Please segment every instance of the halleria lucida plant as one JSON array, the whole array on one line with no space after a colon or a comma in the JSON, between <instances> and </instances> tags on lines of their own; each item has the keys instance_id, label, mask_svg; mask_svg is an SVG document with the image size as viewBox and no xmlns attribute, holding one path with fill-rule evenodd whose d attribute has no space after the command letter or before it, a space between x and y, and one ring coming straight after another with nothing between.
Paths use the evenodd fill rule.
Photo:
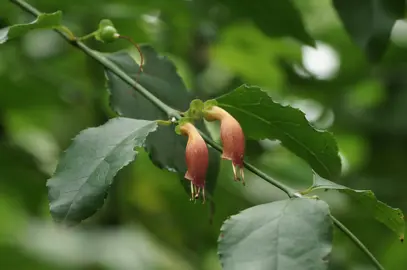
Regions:
<instances>
[{"instance_id":1,"label":"halleria lucida plant","mask_svg":"<svg viewBox=\"0 0 407 270\"><path fill-rule=\"evenodd\" d=\"M136 148L144 148L156 166L178 173L183 183L188 183L188 190L191 200L211 198L216 182L220 156L232 163L234 179L244 181L244 168L286 193L288 199L260 205L247 209L225 221L219 237L219 256L223 267L227 269L290 269L294 265L300 265L307 269L327 269L331 251L334 225L349 237L369 258L378 269L384 268L356 236L331 214L328 204L312 195L318 189L341 191L362 204L373 217L396 233L400 240L404 240L404 217L401 211L377 200L372 192L367 190L354 190L335 183L341 175L341 163L335 138L331 133L314 129L300 110L274 102L268 94L257 86L243 85L213 100L192 100L173 63L166 58L157 54L153 48L146 45L138 47L141 55L140 65L125 51L108 54L99 53L86 46L82 41L92 37L104 42L112 42L120 38L131 39L120 35L110 21L103 20L96 31L79 39L68 28L62 25L62 13L42 14L23 0L10 0L17 6L38 18L31 23L16 25L2 30L0 44L34 29L46 28L55 30L68 42L100 63L105 70L111 108L119 115L101 126L84 130L77 137L61 158L54 174L47 182L51 216L58 223L76 225L95 214L103 205L107 194L117 172L137 158ZM253 165L244 160L245 138L279 140L283 146L308 163L315 173L313 185L305 190L296 190L277 181ZM223 148L211 139L202 120L220 122L220 135ZM284 261L279 266L273 258L284 256ZM274 245L280 241L285 245Z\"/></svg>"},{"instance_id":2,"label":"halleria lucida plant","mask_svg":"<svg viewBox=\"0 0 407 270\"><path fill-rule=\"evenodd\" d=\"M245 138L241 127L237 120L226 111L216 105L216 100L209 100L204 103L201 100L197 99L191 102L190 109L186 112L184 117L180 119L178 126L176 128L176 133L188 136L188 140L186 148L186 163L188 169L184 177L191 181L191 200L196 200L199 196L201 191L204 203L205 201L205 183L206 173L208 166L208 152L206 144L203 138L193 124L194 121L199 120L203 117L209 121L219 120L222 124L220 129L223 148L223 152L221 157L231 161L235 181L242 180L244 185L243 161L245 146ZM237 171L236 167L239 169L240 177L237 176Z\"/></svg>"}]
</instances>

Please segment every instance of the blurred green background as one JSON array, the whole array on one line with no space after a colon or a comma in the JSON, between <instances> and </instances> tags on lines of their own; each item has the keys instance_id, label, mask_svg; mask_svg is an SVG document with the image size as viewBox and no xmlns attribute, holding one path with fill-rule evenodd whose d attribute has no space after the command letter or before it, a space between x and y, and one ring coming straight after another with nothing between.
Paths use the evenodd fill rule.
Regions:
<instances>
[{"instance_id":1,"label":"blurred green background","mask_svg":"<svg viewBox=\"0 0 407 270\"><path fill-rule=\"evenodd\" d=\"M52 31L35 31L0 46L0 269L192 269L213 270L220 269L217 253L217 238L221 224L227 217L253 205L285 198L283 193L250 173L246 173L248 186L244 187L232 181L230 163L222 161L215 197L216 205L213 222L209 225L210 205L192 204L175 174L156 168L141 149L137 161L119 173L106 203L99 213L74 230L66 230L53 226L48 209L46 182L55 168L59 156L69 145L73 137L83 129L103 124L113 114L108 107L103 70L98 64L68 44ZM121 34L130 36L139 43L148 43L173 60L190 90L198 97L205 99L217 96L243 83L255 84L267 89L275 100L301 109L316 127L331 130L337 139L343 161L343 176L339 183L357 189L372 189L380 200L407 213L407 22L399 21L393 29L389 49L380 64L369 64L360 49L353 44L328 0L293 1L300 11L306 29L317 42L316 48L311 48L281 34L291 26L284 13L272 14L268 36L251 21L240 16L245 10L239 3L222 0L118 0L112 1L92 0L72 1L30 0L30 4L45 12L64 11L64 23L78 36L92 32L103 17L111 19ZM333 213L351 229L372 251L388 270L407 270L407 246L400 243L396 235L367 215L365 211L341 194L331 191L319 195L331 205ZM312 181L312 172L308 165L273 141L248 142L247 158L277 179L299 189L308 187ZM362 252L336 229L330 269L368 270L373 268ZM0 2L0 26L31 21L31 17L7 1ZM92 40L85 42L92 48L105 52L112 52L129 47L125 40L106 45ZM216 125L210 125L216 139ZM267 23L268 14L259 13Z\"/></svg>"}]
</instances>

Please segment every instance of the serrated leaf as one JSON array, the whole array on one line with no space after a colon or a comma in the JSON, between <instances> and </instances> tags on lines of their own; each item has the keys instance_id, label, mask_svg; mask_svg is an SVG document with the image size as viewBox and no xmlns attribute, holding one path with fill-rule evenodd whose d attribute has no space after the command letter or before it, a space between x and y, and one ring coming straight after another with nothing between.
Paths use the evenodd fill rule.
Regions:
<instances>
[{"instance_id":1,"label":"serrated leaf","mask_svg":"<svg viewBox=\"0 0 407 270\"><path fill-rule=\"evenodd\" d=\"M187 90L174 65L168 58L158 55L152 47L148 46L141 46L145 61L143 68L143 72L139 74L139 66L129 54L123 51L107 55L107 57L131 77L136 80L149 91L162 101L171 107L185 112L193 99ZM169 126L159 126L156 132L152 134L147 138L146 145L146 151L148 152L153 163L157 166L180 174L182 183L187 182L183 178L186 171L185 150L187 138L175 133L175 125ZM158 109L148 100L141 95L137 93L129 86L108 70L106 70L106 74L108 81L108 88L111 94L110 99L110 105L119 115L132 118L149 120L166 119L168 116ZM213 193L214 188L219 169L220 156L215 150L209 147L209 153L211 161L208 168L207 185L207 192ZM208 134L208 133L202 121L195 123L198 128ZM189 186L186 190L189 192Z\"/></svg>"},{"instance_id":2,"label":"serrated leaf","mask_svg":"<svg viewBox=\"0 0 407 270\"><path fill-rule=\"evenodd\" d=\"M103 204L109 188L113 181L114 177L118 171L135 159L137 153L133 148L143 146L146 136L157 129L157 125L154 121L138 120L126 118L115 118L103 125L95 128L90 128L83 131L74 139L72 145L69 147L60 160L53 177L47 181L47 186L49 191L50 211L54 220L58 222L65 222L69 224L76 224L94 214Z\"/></svg>"},{"instance_id":3,"label":"serrated leaf","mask_svg":"<svg viewBox=\"0 0 407 270\"><path fill-rule=\"evenodd\" d=\"M330 179L335 179L341 174L341 162L338 152L337 144L332 134L325 131L319 131L312 127L306 119L304 113L297 109L287 106L283 106L273 101L269 95L258 87L243 85L231 92L216 99L219 106L225 109L239 121L247 138L258 140L263 139L280 140L283 145L289 150L301 158L308 162L315 172L324 177Z\"/></svg>"},{"instance_id":4,"label":"serrated leaf","mask_svg":"<svg viewBox=\"0 0 407 270\"><path fill-rule=\"evenodd\" d=\"M315 42L311 36L310 36L305 28L300 12L290 0L278 1L244 1L224 0L220 0L220 2L228 6L234 16L242 18L250 18L262 32L271 37L286 37L288 36L296 39L310 46L314 46Z\"/></svg>"},{"instance_id":5,"label":"serrated leaf","mask_svg":"<svg viewBox=\"0 0 407 270\"><path fill-rule=\"evenodd\" d=\"M284 270L291 269L314 270L327 269L329 257L332 248L333 230L328 206L324 201L302 198L296 198L260 205L247 209L225 221L221 229L219 240L219 254L223 269L244 270L248 269L265 270Z\"/></svg>"},{"instance_id":6,"label":"serrated leaf","mask_svg":"<svg viewBox=\"0 0 407 270\"><path fill-rule=\"evenodd\" d=\"M403 19L406 5L404 0L361 0L357 1L351 0L333 0L333 4L346 30L357 45L363 49L369 59L373 62L379 61L385 52L388 44L392 29L397 19Z\"/></svg>"},{"instance_id":7,"label":"serrated leaf","mask_svg":"<svg viewBox=\"0 0 407 270\"><path fill-rule=\"evenodd\" d=\"M390 229L395 232L402 241L404 240L404 235L405 225L404 216L401 210L397 208L393 208L382 202L377 199L374 194L371 190L356 190L334 183L330 181L314 175L314 181L313 185L310 189L309 192L322 189L327 190L336 190L344 193L350 196L354 200L363 205L368 212L377 220L385 225Z\"/></svg>"},{"instance_id":8,"label":"serrated leaf","mask_svg":"<svg viewBox=\"0 0 407 270\"><path fill-rule=\"evenodd\" d=\"M6 28L0 29L0 44L6 42L7 40L21 36L32 30L39 29L53 29L61 26L62 16L62 11L58 11L53 13L44 13L38 16L36 20L30 23L26 24L17 24Z\"/></svg>"}]
</instances>

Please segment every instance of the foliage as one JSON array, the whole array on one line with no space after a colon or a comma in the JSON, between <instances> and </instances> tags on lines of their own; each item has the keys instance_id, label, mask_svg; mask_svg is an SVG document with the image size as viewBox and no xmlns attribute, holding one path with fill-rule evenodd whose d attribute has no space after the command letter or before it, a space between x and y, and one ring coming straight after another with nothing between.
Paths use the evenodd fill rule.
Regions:
<instances>
[{"instance_id":1,"label":"foliage","mask_svg":"<svg viewBox=\"0 0 407 270\"><path fill-rule=\"evenodd\" d=\"M283 106L275 102L263 91L260 88L248 86L242 86L231 92L216 99L219 106L224 108L232 114L242 125L247 137L255 140L266 139L277 140L281 141L282 145L294 153L308 162L317 173L329 179L337 179L341 172L341 163L338 153L338 149L335 140L332 135L325 131L321 132L316 130L310 125L301 111L287 106Z\"/></svg>"},{"instance_id":2,"label":"foliage","mask_svg":"<svg viewBox=\"0 0 407 270\"><path fill-rule=\"evenodd\" d=\"M61 26L62 14L61 10L50 14L43 14L39 15L37 19L30 23L26 24L18 24L10 26L5 28L0 31L0 45L10 39L16 38L25 34L32 30L39 29L50 29L57 28Z\"/></svg>"},{"instance_id":3,"label":"foliage","mask_svg":"<svg viewBox=\"0 0 407 270\"><path fill-rule=\"evenodd\" d=\"M365 206L365 210L369 212L374 218L383 223L392 230L398 235L401 241L404 241L404 235L405 227L404 216L401 210L393 208L378 200L377 199L372 191L368 190L357 190L351 189L341 185L339 185L328 180L315 176L313 185L304 193L307 193L321 189L326 191L333 190L337 190L346 194L353 198L357 202Z\"/></svg>"},{"instance_id":4,"label":"foliage","mask_svg":"<svg viewBox=\"0 0 407 270\"><path fill-rule=\"evenodd\" d=\"M327 269L332 242L332 222L329 215L329 207L325 202L311 199L288 199L257 206L247 209L226 221L221 229L219 244L219 255L224 269L246 269L251 266L260 269Z\"/></svg>"},{"instance_id":5,"label":"foliage","mask_svg":"<svg viewBox=\"0 0 407 270\"><path fill-rule=\"evenodd\" d=\"M268 3L247 3L228 0L192 1L139 1L119 0L114 4L88 2L75 6L68 2L36 1L11 0L0 4L6 17L0 17L0 77L2 84L0 95L0 166L3 175L0 181L0 218L7 221L0 225L0 268L26 269L131 269L135 267L146 269L352 269L358 264L372 263L379 269L384 269L358 237L363 240L385 266L402 270L407 262L397 241L404 239L405 174L407 126L405 122L405 50L391 45L393 40L404 46L393 25L405 15L405 1L332 1L332 6L315 1L272 1ZM245 172L247 187L242 187L233 182L230 161L221 160L222 150L218 124L204 122L203 117L210 106L218 106L232 115L243 129L246 139ZM209 164L205 185L209 201L202 205L188 202L189 182L186 178L185 147L188 139L180 134L179 127L186 122L192 123L200 130L209 150ZM324 56L310 56L312 52L320 52L327 47L335 51L320 70L311 64ZM25 24L16 6L38 18ZM30 31L39 29L57 30L72 47L62 45L62 39L46 31ZM317 190L337 190L345 196L332 192L310 197ZM135 49L140 48L145 64L141 69ZM367 216L378 221L367 226L362 218ZM61 10L54 13L40 13L30 3L46 11ZM285 192L290 198L282 198L275 187ZM60 223L77 226L67 231ZM352 230L348 229L332 215L344 221ZM389 234L381 225L386 226L397 235ZM204 208L209 208L209 225ZM146 43L139 47L132 39ZM352 239L354 245L349 245L345 237ZM59 250L52 241L63 244ZM336 234L333 224L343 232ZM48 224L51 217L57 224ZM358 247L363 253L354 252Z\"/></svg>"},{"instance_id":6,"label":"foliage","mask_svg":"<svg viewBox=\"0 0 407 270\"><path fill-rule=\"evenodd\" d=\"M47 185L49 189L50 211L55 221L71 224L77 223L87 218L93 214L103 205L108 189L112 184L116 173L135 159L136 155L134 148L143 146L147 136L157 128L157 124L153 121L134 120L123 118L119 118L111 120L103 126L85 130L74 139L73 145L69 148L61 159L52 178L48 180Z\"/></svg>"}]
</instances>

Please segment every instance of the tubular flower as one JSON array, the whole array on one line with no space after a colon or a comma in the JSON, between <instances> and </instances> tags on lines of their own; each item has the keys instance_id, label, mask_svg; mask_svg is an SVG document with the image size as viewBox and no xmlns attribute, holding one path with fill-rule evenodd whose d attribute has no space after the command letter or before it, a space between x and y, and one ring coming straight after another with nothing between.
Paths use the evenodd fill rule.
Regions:
<instances>
[{"instance_id":1,"label":"tubular flower","mask_svg":"<svg viewBox=\"0 0 407 270\"><path fill-rule=\"evenodd\" d=\"M223 146L223 152L221 157L224 159L231 160L234 176L235 181L243 180L242 181L245 185L244 178L243 162L245 147L245 137L242 129L238 121L226 111L221 108L217 106L212 106L211 108L205 111L205 119L209 121L213 121L218 120L221 122L220 127L220 133ZM239 169L240 177L237 176L237 169Z\"/></svg>"},{"instance_id":2,"label":"tubular flower","mask_svg":"<svg viewBox=\"0 0 407 270\"><path fill-rule=\"evenodd\" d=\"M190 123L185 123L180 127L180 131L182 135L188 136L188 140L186 148L186 157L187 171L185 175L186 179L191 181L191 200L197 199L202 191L203 200L205 203L205 182L209 159L207 146L205 142L195 127Z\"/></svg>"}]
</instances>

